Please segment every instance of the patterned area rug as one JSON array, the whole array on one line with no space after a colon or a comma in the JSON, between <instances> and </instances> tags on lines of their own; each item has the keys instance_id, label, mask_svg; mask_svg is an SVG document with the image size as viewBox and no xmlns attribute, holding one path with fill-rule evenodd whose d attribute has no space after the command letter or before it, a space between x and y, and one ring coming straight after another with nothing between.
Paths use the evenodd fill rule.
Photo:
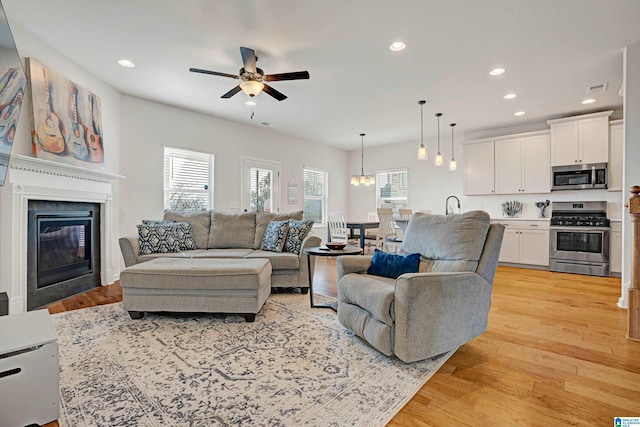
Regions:
<instances>
[{"instance_id":1,"label":"patterned area rug","mask_svg":"<svg viewBox=\"0 0 640 427\"><path fill-rule=\"evenodd\" d=\"M61 426L363 426L384 426L442 365L450 355L411 364L383 356L340 325L334 312L324 309L309 309L309 295L291 294L272 294L253 323L246 323L240 315L147 315L141 320L132 321L119 303L53 315L60 349Z\"/></svg>"}]
</instances>

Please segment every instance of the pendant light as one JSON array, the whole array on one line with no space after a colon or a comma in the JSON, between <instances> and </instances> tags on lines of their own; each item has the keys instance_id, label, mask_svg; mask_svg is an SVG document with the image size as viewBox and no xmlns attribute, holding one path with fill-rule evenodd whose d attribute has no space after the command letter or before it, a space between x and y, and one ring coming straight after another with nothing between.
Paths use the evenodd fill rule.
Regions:
<instances>
[{"instance_id":1,"label":"pendant light","mask_svg":"<svg viewBox=\"0 0 640 427\"><path fill-rule=\"evenodd\" d=\"M437 124L438 122L437 128L438 132L437 137L438 150L434 160L434 164L437 168L443 165L443 159L442 155L440 151L440 118L442 115L442 113L436 113L435 115L437 118Z\"/></svg>"},{"instance_id":2,"label":"pendant light","mask_svg":"<svg viewBox=\"0 0 640 427\"><path fill-rule=\"evenodd\" d=\"M356 186L363 185L367 186L375 184L375 177L372 175L364 175L364 143L363 141L365 134L361 132L361 175L352 175L351 179L350 181L352 185Z\"/></svg>"},{"instance_id":3,"label":"pendant light","mask_svg":"<svg viewBox=\"0 0 640 427\"><path fill-rule=\"evenodd\" d=\"M417 154L417 159L420 160L427 160L428 158L427 151L427 147L424 145L423 140L423 107L426 102L425 100L421 100L417 102L421 107L420 106L421 114L421 143L418 149Z\"/></svg>"},{"instance_id":4,"label":"pendant light","mask_svg":"<svg viewBox=\"0 0 640 427\"><path fill-rule=\"evenodd\" d=\"M457 164L454 155L454 127L456 126L455 122L450 124L451 130L451 142L452 156L449 165L449 170L454 172L457 168Z\"/></svg>"}]
</instances>

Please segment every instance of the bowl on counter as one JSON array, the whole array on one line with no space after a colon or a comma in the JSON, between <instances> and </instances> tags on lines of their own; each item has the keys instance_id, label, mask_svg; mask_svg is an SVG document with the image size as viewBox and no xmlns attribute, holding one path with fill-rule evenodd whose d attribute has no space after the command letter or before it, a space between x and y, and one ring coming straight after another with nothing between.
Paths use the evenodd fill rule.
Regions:
<instances>
[{"instance_id":1,"label":"bowl on counter","mask_svg":"<svg viewBox=\"0 0 640 427\"><path fill-rule=\"evenodd\" d=\"M344 249L347 245L347 243L341 242L330 242L326 243L327 248L331 249L332 250L340 250Z\"/></svg>"}]
</instances>

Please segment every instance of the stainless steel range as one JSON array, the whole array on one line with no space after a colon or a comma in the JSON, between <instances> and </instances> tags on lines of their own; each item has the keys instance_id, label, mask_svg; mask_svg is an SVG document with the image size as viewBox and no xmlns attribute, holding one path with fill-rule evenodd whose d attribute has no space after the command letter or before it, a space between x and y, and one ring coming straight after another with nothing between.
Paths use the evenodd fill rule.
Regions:
<instances>
[{"instance_id":1,"label":"stainless steel range","mask_svg":"<svg viewBox=\"0 0 640 427\"><path fill-rule=\"evenodd\" d=\"M554 202L552 206L552 214L550 224L550 271L566 272L599 276L609 276L609 244L610 222L606 217L606 201L590 202Z\"/></svg>"}]
</instances>

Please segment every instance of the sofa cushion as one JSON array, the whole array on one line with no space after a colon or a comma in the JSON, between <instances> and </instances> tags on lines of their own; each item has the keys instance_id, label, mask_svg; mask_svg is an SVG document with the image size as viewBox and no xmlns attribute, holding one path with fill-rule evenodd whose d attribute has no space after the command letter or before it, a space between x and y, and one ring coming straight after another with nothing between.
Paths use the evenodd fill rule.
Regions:
<instances>
[{"instance_id":1,"label":"sofa cushion","mask_svg":"<svg viewBox=\"0 0 640 427\"><path fill-rule=\"evenodd\" d=\"M175 232L173 227L166 225L156 225L141 224L137 225L140 242L140 250L139 255L145 255L163 253L178 252L179 250L178 242L175 236Z\"/></svg>"},{"instance_id":2,"label":"sofa cushion","mask_svg":"<svg viewBox=\"0 0 640 427\"><path fill-rule=\"evenodd\" d=\"M420 253L423 258L435 261L432 263L423 263L419 269L427 268L435 272L446 272L475 271L483 249L490 223L489 215L483 211L472 211L464 213L445 216L416 213L410 219L399 254Z\"/></svg>"},{"instance_id":3,"label":"sofa cushion","mask_svg":"<svg viewBox=\"0 0 640 427\"><path fill-rule=\"evenodd\" d=\"M405 255L399 255L388 253L375 249L371 264L367 271L368 274L373 275L387 277L395 279L401 275L407 273L417 273L419 270L420 258L420 254L416 253Z\"/></svg>"},{"instance_id":4,"label":"sofa cushion","mask_svg":"<svg viewBox=\"0 0 640 427\"><path fill-rule=\"evenodd\" d=\"M273 270L295 270L299 269L300 258L296 254L284 252L279 253L268 251L258 250L254 250L244 258L262 258L267 259L271 262Z\"/></svg>"},{"instance_id":5,"label":"sofa cushion","mask_svg":"<svg viewBox=\"0 0 640 427\"><path fill-rule=\"evenodd\" d=\"M243 258L253 252L253 249L241 248L230 248L228 249L208 249L204 251L194 254L191 258Z\"/></svg>"},{"instance_id":6,"label":"sofa cushion","mask_svg":"<svg viewBox=\"0 0 640 427\"><path fill-rule=\"evenodd\" d=\"M215 248L219 249L228 248L242 248L253 249L256 224L256 212L250 212L235 214L216 211L211 211L211 226L208 238L208 248Z\"/></svg>"},{"instance_id":7,"label":"sofa cushion","mask_svg":"<svg viewBox=\"0 0 640 427\"><path fill-rule=\"evenodd\" d=\"M293 219L289 219L289 227L284 247L284 252L290 252L295 254L299 254L302 246L303 241L312 228L314 221L306 220L301 221Z\"/></svg>"},{"instance_id":8,"label":"sofa cushion","mask_svg":"<svg viewBox=\"0 0 640 427\"><path fill-rule=\"evenodd\" d=\"M386 324L392 327L394 321L393 312L393 306L395 291L395 280L393 279L356 273L352 273L344 276L340 279L338 288L339 298L339 304L345 302L360 307L373 315L377 320Z\"/></svg>"},{"instance_id":9,"label":"sofa cushion","mask_svg":"<svg viewBox=\"0 0 640 427\"><path fill-rule=\"evenodd\" d=\"M294 211L296 212L282 213L260 212L256 213L256 224L253 249L261 249L264 235L268 225L271 221L281 221L290 219L301 220L303 219L303 211Z\"/></svg>"},{"instance_id":10,"label":"sofa cushion","mask_svg":"<svg viewBox=\"0 0 640 427\"><path fill-rule=\"evenodd\" d=\"M163 218L167 220L179 222L186 222L191 225L194 242L197 249L206 249L208 241L210 226L211 226L210 211L179 212L171 210L165 210Z\"/></svg>"},{"instance_id":11,"label":"sofa cushion","mask_svg":"<svg viewBox=\"0 0 640 427\"><path fill-rule=\"evenodd\" d=\"M178 250L182 251L187 250L193 250L197 249L194 241L191 224L184 222L178 222L166 220L142 220L142 224L149 225L164 225L173 229L175 237L178 243Z\"/></svg>"},{"instance_id":12,"label":"sofa cushion","mask_svg":"<svg viewBox=\"0 0 640 427\"><path fill-rule=\"evenodd\" d=\"M261 250L270 251L279 253L283 250L289 226L288 220L283 221L272 221L268 226L263 239Z\"/></svg>"}]
</instances>

